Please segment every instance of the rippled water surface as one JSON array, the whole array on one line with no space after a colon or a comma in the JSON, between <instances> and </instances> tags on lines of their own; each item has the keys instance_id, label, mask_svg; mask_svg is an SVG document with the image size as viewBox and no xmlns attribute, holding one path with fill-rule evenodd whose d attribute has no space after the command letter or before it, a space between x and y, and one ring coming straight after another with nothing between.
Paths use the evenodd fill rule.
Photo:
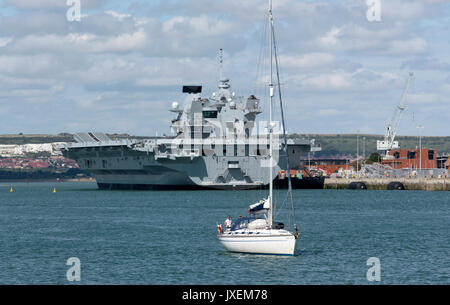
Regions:
<instances>
[{"instance_id":1,"label":"rippled water surface","mask_svg":"<svg viewBox=\"0 0 450 305\"><path fill-rule=\"evenodd\" d=\"M65 264L69 257L78 257L81 262L81 284L366 284L367 258L378 257L381 263L381 284L450 284L450 192L312 190L295 190L294 194L297 220L301 230L295 257L261 256L227 253L216 240L216 224L223 222L227 215L245 215L248 205L266 196L266 191L99 191L93 183L14 183L14 192L10 193L11 184L1 183L0 191L0 284L68 284L66 273L69 267ZM280 204L285 193L277 192Z\"/></svg>"}]
</instances>

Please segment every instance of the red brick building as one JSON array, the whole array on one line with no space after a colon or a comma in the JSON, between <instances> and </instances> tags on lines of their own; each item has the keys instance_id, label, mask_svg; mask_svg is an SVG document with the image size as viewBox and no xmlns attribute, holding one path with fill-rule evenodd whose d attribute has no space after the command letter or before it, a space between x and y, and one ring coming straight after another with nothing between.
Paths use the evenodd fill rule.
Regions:
<instances>
[{"instance_id":1,"label":"red brick building","mask_svg":"<svg viewBox=\"0 0 450 305\"><path fill-rule=\"evenodd\" d=\"M434 149L428 149L426 148L421 150L417 149L412 149L392 150L388 153L391 157L392 155L392 159L386 159L381 162L395 169L421 169L433 169L437 168L437 151Z\"/></svg>"}]
</instances>

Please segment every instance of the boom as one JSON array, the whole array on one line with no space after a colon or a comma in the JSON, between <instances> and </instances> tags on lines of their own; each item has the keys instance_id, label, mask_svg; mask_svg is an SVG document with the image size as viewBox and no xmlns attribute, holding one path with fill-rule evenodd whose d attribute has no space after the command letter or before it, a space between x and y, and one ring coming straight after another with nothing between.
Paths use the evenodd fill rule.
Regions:
<instances>
[{"instance_id":1,"label":"boom","mask_svg":"<svg viewBox=\"0 0 450 305\"><path fill-rule=\"evenodd\" d=\"M382 151L386 151L386 156L388 156L389 151L393 149L399 149L398 141L394 141L396 136L399 125L403 112L406 108L405 106L408 92L411 82L414 73L410 71L408 80L400 102L396 107L392 117L390 121L386 126L386 133L383 141L377 141L377 149Z\"/></svg>"}]
</instances>

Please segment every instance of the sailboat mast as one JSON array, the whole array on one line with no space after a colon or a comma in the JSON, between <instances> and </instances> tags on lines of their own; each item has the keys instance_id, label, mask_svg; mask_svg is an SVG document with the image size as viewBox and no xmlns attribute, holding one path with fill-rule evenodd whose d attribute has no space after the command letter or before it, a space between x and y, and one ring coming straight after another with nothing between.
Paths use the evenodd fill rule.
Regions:
<instances>
[{"instance_id":1,"label":"sailboat mast","mask_svg":"<svg viewBox=\"0 0 450 305\"><path fill-rule=\"evenodd\" d=\"M269 30L270 38L270 48L269 46L270 52L270 74L269 93L270 97L269 114L269 140L270 142L269 147L270 153L269 151L270 160L269 164L270 168L269 170L270 174L269 177L270 181L269 188L269 201L270 207L268 215L269 219L269 224L272 229L273 223L273 149L272 145L273 141L273 98L274 94L273 77L273 39L272 35L273 25L272 4L272 0L269 0L269 24L270 32Z\"/></svg>"},{"instance_id":2,"label":"sailboat mast","mask_svg":"<svg viewBox=\"0 0 450 305\"><path fill-rule=\"evenodd\" d=\"M275 37L275 30L273 25L272 30L273 44L274 56L276 71L277 79L278 91L280 106L280 112L281 116L283 133L284 143L284 148L285 152L288 182L288 196L291 203L291 207L293 226L297 234L296 218L295 215L295 211L292 193L292 183L290 173L290 166L287 140L285 123L282 94L281 93L281 87L279 67L277 51L277 45Z\"/></svg>"}]
</instances>

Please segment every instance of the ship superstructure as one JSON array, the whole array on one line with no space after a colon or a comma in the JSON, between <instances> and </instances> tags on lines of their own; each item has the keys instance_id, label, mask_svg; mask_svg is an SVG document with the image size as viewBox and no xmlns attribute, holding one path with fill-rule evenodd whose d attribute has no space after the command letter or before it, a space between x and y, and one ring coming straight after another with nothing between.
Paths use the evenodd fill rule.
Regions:
<instances>
[{"instance_id":1,"label":"ship superstructure","mask_svg":"<svg viewBox=\"0 0 450 305\"><path fill-rule=\"evenodd\" d=\"M66 157L77 161L81 169L89 171L95 178L100 189L248 189L265 187L269 184L268 165L268 144L267 123L262 121L257 123L256 118L262 111L260 100L251 94L247 99L232 92L229 79L221 76L217 91L207 98L201 96L202 86L183 86L183 93L189 94L188 102L181 109L178 103L173 103L170 111L175 114L170 125L175 136L143 139L130 139L114 140L102 133L79 133L74 136L76 142L64 145L61 149ZM312 141L304 139L288 142L290 164L300 164L300 158L312 150ZM286 160L282 153L274 153L278 157L275 165L272 169L275 178L279 171L285 169ZM275 151L282 152L281 140L275 144Z\"/></svg>"}]
</instances>

